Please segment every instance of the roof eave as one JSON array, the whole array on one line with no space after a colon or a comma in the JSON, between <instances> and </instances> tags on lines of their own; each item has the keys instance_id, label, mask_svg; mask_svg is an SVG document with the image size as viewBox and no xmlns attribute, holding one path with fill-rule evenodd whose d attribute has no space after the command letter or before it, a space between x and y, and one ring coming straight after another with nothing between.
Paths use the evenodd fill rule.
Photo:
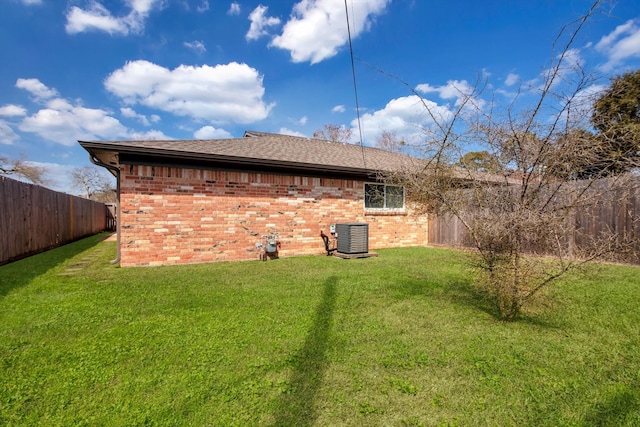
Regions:
<instances>
[{"instance_id":1,"label":"roof eave","mask_svg":"<svg viewBox=\"0 0 640 427\"><path fill-rule=\"evenodd\" d=\"M366 168L359 168L295 162L256 158L228 156L205 153L198 153L143 147L129 147L117 146L107 143L92 141L77 141L92 155L98 157L97 153L109 152L118 155L118 164L141 164L178 166L191 163L195 163L211 167L231 167L242 170L276 170L326 175L332 174L337 175L372 179L383 171Z\"/></svg>"}]
</instances>

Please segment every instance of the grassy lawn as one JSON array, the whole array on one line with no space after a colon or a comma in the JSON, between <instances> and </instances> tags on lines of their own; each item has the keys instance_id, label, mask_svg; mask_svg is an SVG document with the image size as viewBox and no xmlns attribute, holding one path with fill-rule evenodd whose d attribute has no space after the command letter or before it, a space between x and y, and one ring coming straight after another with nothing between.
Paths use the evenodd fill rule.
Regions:
<instances>
[{"instance_id":1,"label":"grassy lawn","mask_svg":"<svg viewBox=\"0 0 640 427\"><path fill-rule=\"evenodd\" d=\"M544 299L521 319L509 324L498 320L492 306L474 292L463 253L449 250L424 248L380 250L378 258L343 260L321 256L250 262L171 267L121 269L108 263L115 255L115 244L92 237L0 268L0 425L130 425L425 426L639 426L640 418L640 268L602 265L583 275L566 279L546 294Z\"/></svg>"}]
</instances>

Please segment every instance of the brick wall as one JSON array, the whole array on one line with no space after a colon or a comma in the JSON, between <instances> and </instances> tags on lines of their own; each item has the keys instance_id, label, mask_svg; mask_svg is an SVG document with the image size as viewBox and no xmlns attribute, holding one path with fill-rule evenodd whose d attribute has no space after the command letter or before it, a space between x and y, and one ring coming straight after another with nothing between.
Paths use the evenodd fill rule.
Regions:
<instances>
[{"instance_id":1,"label":"brick wall","mask_svg":"<svg viewBox=\"0 0 640 427\"><path fill-rule=\"evenodd\" d=\"M275 231L279 232L281 244L280 256L324 254L324 247L319 235L321 229L328 233L330 224L345 222L365 222L369 224L369 249L427 244L427 219L409 214L365 214L363 200L364 182L352 180L223 171L143 166L122 166L121 174L121 266L160 265L258 259L259 252L255 244L261 241L261 235Z\"/></svg>"}]
</instances>

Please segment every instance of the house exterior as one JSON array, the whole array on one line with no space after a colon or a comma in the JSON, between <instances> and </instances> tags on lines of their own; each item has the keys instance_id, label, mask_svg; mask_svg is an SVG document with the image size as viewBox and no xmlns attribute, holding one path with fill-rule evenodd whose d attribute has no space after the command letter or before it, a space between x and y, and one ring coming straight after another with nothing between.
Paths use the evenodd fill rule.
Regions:
<instances>
[{"instance_id":1,"label":"house exterior","mask_svg":"<svg viewBox=\"0 0 640 427\"><path fill-rule=\"evenodd\" d=\"M428 222L426 216L417 215L405 201L403 188L383 184L377 178L383 173L404 166L410 159L406 156L374 148L307 138L248 131L242 138L214 140L130 141L78 141L89 153L93 162L111 170L118 179L119 205L119 260L122 266L147 266L258 259L262 236L277 232L280 240L279 256L324 254L324 246L319 234L322 229L328 235L331 223L368 223L369 249L428 244Z\"/></svg>"}]
</instances>

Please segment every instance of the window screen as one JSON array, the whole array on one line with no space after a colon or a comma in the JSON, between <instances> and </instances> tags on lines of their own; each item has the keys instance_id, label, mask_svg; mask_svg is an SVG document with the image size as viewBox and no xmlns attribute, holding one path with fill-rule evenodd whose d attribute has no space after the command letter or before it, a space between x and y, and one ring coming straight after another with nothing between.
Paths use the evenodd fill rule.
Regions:
<instances>
[{"instance_id":1,"label":"window screen","mask_svg":"<svg viewBox=\"0 0 640 427\"><path fill-rule=\"evenodd\" d=\"M365 184L365 208L370 209L386 209L395 210L404 208L404 187L381 184Z\"/></svg>"}]
</instances>

